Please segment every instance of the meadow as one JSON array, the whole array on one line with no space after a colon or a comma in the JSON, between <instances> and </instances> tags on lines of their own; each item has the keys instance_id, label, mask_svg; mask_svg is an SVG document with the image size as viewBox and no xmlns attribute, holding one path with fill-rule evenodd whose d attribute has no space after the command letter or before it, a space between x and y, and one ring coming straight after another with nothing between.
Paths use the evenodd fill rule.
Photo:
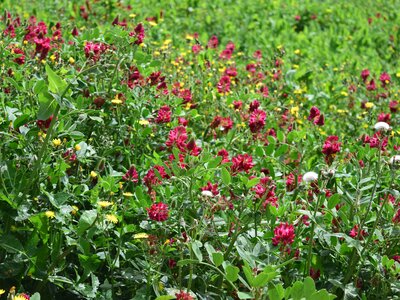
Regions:
<instances>
[{"instance_id":1,"label":"meadow","mask_svg":"<svg viewBox=\"0 0 400 300\"><path fill-rule=\"evenodd\" d=\"M294 1L196 0L168 1L88 0L20 1L2 0L0 21L0 300L81 299L208 299L328 300L333 299L400 299L400 128L399 1Z\"/></svg>"}]
</instances>

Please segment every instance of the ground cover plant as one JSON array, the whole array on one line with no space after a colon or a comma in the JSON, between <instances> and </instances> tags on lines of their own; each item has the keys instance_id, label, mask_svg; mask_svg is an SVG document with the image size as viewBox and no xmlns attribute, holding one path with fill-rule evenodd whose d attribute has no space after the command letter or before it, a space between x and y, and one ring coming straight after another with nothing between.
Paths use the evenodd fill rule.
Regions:
<instances>
[{"instance_id":1,"label":"ground cover plant","mask_svg":"<svg viewBox=\"0 0 400 300\"><path fill-rule=\"evenodd\" d=\"M351 2L341 1L120 1L113 0L31 1L11 2L1 1L0 156L0 299L357 299L398 299L400 294L400 197L400 116L399 16L397 12L398 1Z\"/></svg>"}]
</instances>

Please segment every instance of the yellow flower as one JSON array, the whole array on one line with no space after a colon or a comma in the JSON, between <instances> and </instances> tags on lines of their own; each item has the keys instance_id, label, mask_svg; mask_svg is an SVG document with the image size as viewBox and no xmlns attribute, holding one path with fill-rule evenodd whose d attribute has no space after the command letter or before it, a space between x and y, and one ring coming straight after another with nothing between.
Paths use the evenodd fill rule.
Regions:
<instances>
[{"instance_id":1,"label":"yellow flower","mask_svg":"<svg viewBox=\"0 0 400 300\"><path fill-rule=\"evenodd\" d=\"M365 107L368 109L372 108L374 105L375 104L371 102L367 102L366 104L365 102Z\"/></svg>"},{"instance_id":2,"label":"yellow flower","mask_svg":"<svg viewBox=\"0 0 400 300\"><path fill-rule=\"evenodd\" d=\"M76 145L74 146L76 147L74 147L76 151L77 151L81 150L81 146L78 144Z\"/></svg>"},{"instance_id":3,"label":"yellow flower","mask_svg":"<svg viewBox=\"0 0 400 300\"><path fill-rule=\"evenodd\" d=\"M55 213L52 211L46 211L45 214L47 217L51 219L55 217Z\"/></svg>"},{"instance_id":4,"label":"yellow flower","mask_svg":"<svg viewBox=\"0 0 400 300\"><path fill-rule=\"evenodd\" d=\"M299 107L297 106L293 107L292 107L290 111L292 115L296 116L297 117L298 117Z\"/></svg>"},{"instance_id":5,"label":"yellow flower","mask_svg":"<svg viewBox=\"0 0 400 300\"><path fill-rule=\"evenodd\" d=\"M139 120L139 124L142 125L148 125L149 123L149 121L144 119L140 119L142 120Z\"/></svg>"},{"instance_id":6,"label":"yellow flower","mask_svg":"<svg viewBox=\"0 0 400 300\"><path fill-rule=\"evenodd\" d=\"M106 217L107 220L115 224L119 223L118 222L118 219L115 215L109 214L107 214Z\"/></svg>"},{"instance_id":7,"label":"yellow flower","mask_svg":"<svg viewBox=\"0 0 400 300\"><path fill-rule=\"evenodd\" d=\"M108 201L99 201L98 204L101 208L105 208L110 206L114 204L113 203Z\"/></svg>"},{"instance_id":8,"label":"yellow flower","mask_svg":"<svg viewBox=\"0 0 400 300\"><path fill-rule=\"evenodd\" d=\"M96 178L98 176L96 172L95 171L91 171L90 176L92 178Z\"/></svg>"},{"instance_id":9,"label":"yellow flower","mask_svg":"<svg viewBox=\"0 0 400 300\"><path fill-rule=\"evenodd\" d=\"M134 235L134 239L145 239L149 237L148 234L144 233L139 233Z\"/></svg>"},{"instance_id":10,"label":"yellow flower","mask_svg":"<svg viewBox=\"0 0 400 300\"><path fill-rule=\"evenodd\" d=\"M13 300L26 300L26 297L22 295L18 295L14 297Z\"/></svg>"},{"instance_id":11,"label":"yellow flower","mask_svg":"<svg viewBox=\"0 0 400 300\"><path fill-rule=\"evenodd\" d=\"M72 215L76 215L77 211L78 213L79 208L76 206L74 205L72 206L73 210L71 212Z\"/></svg>"},{"instance_id":12,"label":"yellow flower","mask_svg":"<svg viewBox=\"0 0 400 300\"><path fill-rule=\"evenodd\" d=\"M128 197L133 197L133 193L129 192L125 192L124 194L123 192L123 196Z\"/></svg>"},{"instance_id":13,"label":"yellow flower","mask_svg":"<svg viewBox=\"0 0 400 300\"><path fill-rule=\"evenodd\" d=\"M396 78L397 76L399 79L400 75L400 72L397 72L396 74Z\"/></svg>"},{"instance_id":14,"label":"yellow flower","mask_svg":"<svg viewBox=\"0 0 400 300\"><path fill-rule=\"evenodd\" d=\"M4 294L5 292L5 290L4 289L0 289L0 295Z\"/></svg>"},{"instance_id":15,"label":"yellow flower","mask_svg":"<svg viewBox=\"0 0 400 300\"><path fill-rule=\"evenodd\" d=\"M75 62L75 59L72 57L69 58L69 63L72 64L76 63Z\"/></svg>"},{"instance_id":16,"label":"yellow flower","mask_svg":"<svg viewBox=\"0 0 400 300\"><path fill-rule=\"evenodd\" d=\"M119 99L117 97L110 102L115 105L119 105L123 103L123 101Z\"/></svg>"},{"instance_id":17,"label":"yellow flower","mask_svg":"<svg viewBox=\"0 0 400 300\"><path fill-rule=\"evenodd\" d=\"M60 139L53 139L53 141L52 142L54 147L57 147L61 145L62 143Z\"/></svg>"},{"instance_id":18,"label":"yellow flower","mask_svg":"<svg viewBox=\"0 0 400 300\"><path fill-rule=\"evenodd\" d=\"M297 49L293 52L297 55L299 55L301 52L301 50L299 49Z\"/></svg>"}]
</instances>

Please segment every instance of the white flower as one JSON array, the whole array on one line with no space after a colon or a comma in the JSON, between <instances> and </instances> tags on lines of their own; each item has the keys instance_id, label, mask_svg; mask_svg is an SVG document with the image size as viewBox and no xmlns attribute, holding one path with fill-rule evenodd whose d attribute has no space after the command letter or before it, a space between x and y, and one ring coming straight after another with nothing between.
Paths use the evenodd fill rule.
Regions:
<instances>
[{"instance_id":1,"label":"white flower","mask_svg":"<svg viewBox=\"0 0 400 300\"><path fill-rule=\"evenodd\" d=\"M205 190L201 192L202 196L209 197L213 197L214 196L212 192L207 190Z\"/></svg>"},{"instance_id":2,"label":"white flower","mask_svg":"<svg viewBox=\"0 0 400 300\"><path fill-rule=\"evenodd\" d=\"M389 161L390 164L392 165L400 163L400 155L396 155L392 157L391 158Z\"/></svg>"},{"instance_id":3,"label":"white flower","mask_svg":"<svg viewBox=\"0 0 400 300\"><path fill-rule=\"evenodd\" d=\"M374 129L378 131L388 131L390 129L390 125L385 122L379 122L374 125Z\"/></svg>"},{"instance_id":4,"label":"white flower","mask_svg":"<svg viewBox=\"0 0 400 300\"><path fill-rule=\"evenodd\" d=\"M318 178L318 174L314 172L308 172L304 174L302 178L304 180L302 181L308 182L312 182L317 180Z\"/></svg>"}]
</instances>

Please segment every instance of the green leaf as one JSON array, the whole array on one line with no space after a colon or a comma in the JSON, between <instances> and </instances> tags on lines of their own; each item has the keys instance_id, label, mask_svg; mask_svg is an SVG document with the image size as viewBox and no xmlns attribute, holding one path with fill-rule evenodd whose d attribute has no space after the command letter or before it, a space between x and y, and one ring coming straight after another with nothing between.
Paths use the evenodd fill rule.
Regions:
<instances>
[{"instance_id":1,"label":"green leaf","mask_svg":"<svg viewBox=\"0 0 400 300\"><path fill-rule=\"evenodd\" d=\"M46 68L46 73L48 77L49 84L49 88L48 86L50 92L60 95L63 93L67 86L67 83L52 70L49 65L46 65L45 70Z\"/></svg>"},{"instance_id":2,"label":"green leaf","mask_svg":"<svg viewBox=\"0 0 400 300\"><path fill-rule=\"evenodd\" d=\"M243 267L243 271L246 277L247 281L251 287L253 287L254 279L254 277L251 269L247 263L245 263L245 265Z\"/></svg>"},{"instance_id":3,"label":"green leaf","mask_svg":"<svg viewBox=\"0 0 400 300\"><path fill-rule=\"evenodd\" d=\"M207 169L211 169L217 167L220 163L222 160L222 156L218 156L216 157L212 160L207 163Z\"/></svg>"},{"instance_id":4,"label":"green leaf","mask_svg":"<svg viewBox=\"0 0 400 300\"><path fill-rule=\"evenodd\" d=\"M333 209L340 201L340 194L337 193L333 195L328 199L328 207L329 209Z\"/></svg>"},{"instance_id":5,"label":"green leaf","mask_svg":"<svg viewBox=\"0 0 400 300\"><path fill-rule=\"evenodd\" d=\"M30 296L30 300L40 300L41 298L39 293L36 293Z\"/></svg>"},{"instance_id":6,"label":"green leaf","mask_svg":"<svg viewBox=\"0 0 400 300\"><path fill-rule=\"evenodd\" d=\"M222 182L226 185L229 185L231 182L231 176L229 172L229 171L226 170L226 168L222 168L221 173L222 178Z\"/></svg>"},{"instance_id":7,"label":"green leaf","mask_svg":"<svg viewBox=\"0 0 400 300\"><path fill-rule=\"evenodd\" d=\"M165 300L176 299L176 297L171 295L160 295L162 296L158 296L155 300Z\"/></svg>"},{"instance_id":8,"label":"green leaf","mask_svg":"<svg viewBox=\"0 0 400 300\"><path fill-rule=\"evenodd\" d=\"M22 115L18 117L18 118L14 120L13 125L13 127L17 129L18 128L23 125L26 124L29 119L29 115L25 114Z\"/></svg>"},{"instance_id":9,"label":"green leaf","mask_svg":"<svg viewBox=\"0 0 400 300\"><path fill-rule=\"evenodd\" d=\"M88 228L92 226L95 221L97 217L97 211L95 210L87 210L82 213L82 214L78 224L78 228L77 233L78 235L82 235Z\"/></svg>"},{"instance_id":10,"label":"green leaf","mask_svg":"<svg viewBox=\"0 0 400 300\"><path fill-rule=\"evenodd\" d=\"M202 243L199 241L196 240L192 242L192 249L197 258L200 262L203 260L202 251L201 253L200 247L202 247Z\"/></svg>"},{"instance_id":11,"label":"green leaf","mask_svg":"<svg viewBox=\"0 0 400 300\"><path fill-rule=\"evenodd\" d=\"M31 221L43 242L45 244L47 243L49 236L49 221L47 215L46 217L44 213L40 213L30 217L29 220Z\"/></svg>"},{"instance_id":12,"label":"green leaf","mask_svg":"<svg viewBox=\"0 0 400 300\"><path fill-rule=\"evenodd\" d=\"M6 195L1 192L0 193L0 200L2 200L6 202L13 208L17 208L17 205L12 202L13 201L9 199Z\"/></svg>"},{"instance_id":13,"label":"green leaf","mask_svg":"<svg viewBox=\"0 0 400 300\"><path fill-rule=\"evenodd\" d=\"M304 286L302 282L298 281L294 283L291 289L290 295L293 300L301 300L303 297L303 286Z\"/></svg>"},{"instance_id":14,"label":"green leaf","mask_svg":"<svg viewBox=\"0 0 400 300\"><path fill-rule=\"evenodd\" d=\"M256 177L252 179L247 182L246 185L247 188L251 188L257 184L258 184L260 180L261 179Z\"/></svg>"},{"instance_id":15,"label":"green leaf","mask_svg":"<svg viewBox=\"0 0 400 300\"><path fill-rule=\"evenodd\" d=\"M194 259L184 259L179 261L178 260L177 266L183 266L193 264L198 264L199 262L198 260Z\"/></svg>"},{"instance_id":16,"label":"green leaf","mask_svg":"<svg viewBox=\"0 0 400 300\"><path fill-rule=\"evenodd\" d=\"M328 293L325 289L322 290L318 291L314 293L309 297L306 299L313 300L327 300L334 299L337 297L333 295ZM306 293L305 295L307 295Z\"/></svg>"},{"instance_id":17,"label":"green leaf","mask_svg":"<svg viewBox=\"0 0 400 300\"><path fill-rule=\"evenodd\" d=\"M282 300L284 297L284 293L285 291L281 283L277 285L273 285L273 287L268 289L268 293L269 297L270 300Z\"/></svg>"},{"instance_id":18,"label":"green leaf","mask_svg":"<svg viewBox=\"0 0 400 300\"><path fill-rule=\"evenodd\" d=\"M310 295L314 293L316 289L315 286L314 280L310 277L308 277L304 280L303 295Z\"/></svg>"},{"instance_id":19,"label":"green leaf","mask_svg":"<svg viewBox=\"0 0 400 300\"><path fill-rule=\"evenodd\" d=\"M39 102L39 106L38 117L37 115L38 120L46 120L53 114L57 104L56 100L47 92L44 92L38 96Z\"/></svg>"},{"instance_id":20,"label":"green leaf","mask_svg":"<svg viewBox=\"0 0 400 300\"><path fill-rule=\"evenodd\" d=\"M249 293L239 292L237 294L239 299L254 299L253 295Z\"/></svg>"},{"instance_id":21,"label":"green leaf","mask_svg":"<svg viewBox=\"0 0 400 300\"><path fill-rule=\"evenodd\" d=\"M216 267L218 267L223 263L224 259L224 257L222 253L220 252L216 252L212 253L212 260Z\"/></svg>"},{"instance_id":22,"label":"green leaf","mask_svg":"<svg viewBox=\"0 0 400 300\"><path fill-rule=\"evenodd\" d=\"M258 287L264 287L264 286L278 275L278 272L274 271L264 271L258 275L254 278L253 284L252 286L257 288Z\"/></svg>"},{"instance_id":23,"label":"green leaf","mask_svg":"<svg viewBox=\"0 0 400 300\"><path fill-rule=\"evenodd\" d=\"M0 246L8 252L11 253L20 253L24 251L24 249L22 243L14 236L10 234L1 237L0 242Z\"/></svg>"},{"instance_id":24,"label":"green leaf","mask_svg":"<svg viewBox=\"0 0 400 300\"><path fill-rule=\"evenodd\" d=\"M226 276L228 280L233 282L237 280L238 278L239 271L240 271L238 267L230 265L228 265L225 270L226 272Z\"/></svg>"}]
</instances>

